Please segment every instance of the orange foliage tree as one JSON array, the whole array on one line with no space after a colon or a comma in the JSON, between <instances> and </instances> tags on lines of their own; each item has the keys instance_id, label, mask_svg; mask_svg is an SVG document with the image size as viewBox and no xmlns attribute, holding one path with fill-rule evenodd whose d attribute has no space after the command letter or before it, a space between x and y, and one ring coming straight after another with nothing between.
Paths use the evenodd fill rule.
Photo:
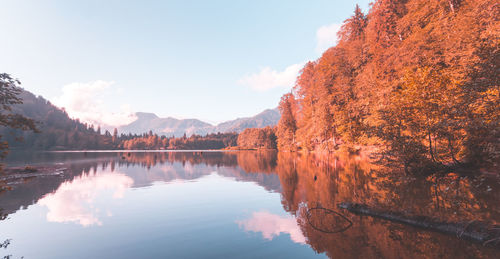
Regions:
<instances>
[{"instance_id":1,"label":"orange foliage tree","mask_svg":"<svg viewBox=\"0 0 500 259\"><path fill-rule=\"evenodd\" d=\"M500 109L499 85L500 7L495 0L430 0L379 0L374 2L366 16L357 5L353 15L345 21L338 34L339 40L337 45L329 49L316 61L307 63L300 73L292 93L285 95L280 104L282 118L277 128L278 146L281 150L334 150L340 146L353 147L364 145L376 145L389 157L393 157L406 166L414 168L424 164L447 165L463 163L497 165L500 158ZM296 128L289 126L292 117Z\"/></svg>"}]
</instances>

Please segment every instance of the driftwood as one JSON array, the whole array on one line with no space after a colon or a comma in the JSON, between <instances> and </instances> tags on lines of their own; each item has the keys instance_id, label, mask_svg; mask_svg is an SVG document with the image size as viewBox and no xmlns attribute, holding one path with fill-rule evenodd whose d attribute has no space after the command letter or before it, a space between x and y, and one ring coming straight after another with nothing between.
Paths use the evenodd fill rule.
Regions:
<instances>
[{"instance_id":1,"label":"driftwood","mask_svg":"<svg viewBox=\"0 0 500 259\"><path fill-rule=\"evenodd\" d=\"M424 229L431 230L442 233L455 236L459 238L480 243L484 245L493 246L500 249L500 226L486 223L481 221L459 222L447 222L436 220L436 219L424 216L409 216L399 212L389 211L383 211L363 204L349 203L344 202L337 205L340 208L345 209L353 213L371 216L391 221Z\"/></svg>"},{"instance_id":2,"label":"driftwood","mask_svg":"<svg viewBox=\"0 0 500 259\"><path fill-rule=\"evenodd\" d=\"M25 167L13 167L4 169L3 172L0 172L0 181L15 181L21 179L44 176L51 176L63 174L67 169L63 167L57 166L42 166L34 167L29 166Z\"/></svg>"}]
</instances>

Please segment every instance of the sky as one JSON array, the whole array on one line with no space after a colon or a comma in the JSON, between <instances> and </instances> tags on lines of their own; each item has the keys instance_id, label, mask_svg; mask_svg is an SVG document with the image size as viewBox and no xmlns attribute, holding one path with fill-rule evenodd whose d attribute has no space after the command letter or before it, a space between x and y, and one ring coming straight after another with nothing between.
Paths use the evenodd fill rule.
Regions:
<instances>
[{"instance_id":1,"label":"sky","mask_svg":"<svg viewBox=\"0 0 500 259\"><path fill-rule=\"evenodd\" d=\"M8 73L22 82L22 87L49 100L60 107L64 107L70 116L86 121L118 126L134 121L133 112L152 112L161 117L197 118L214 124L240 117L252 116L266 109L277 107L281 96L292 88L298 73L305 62L319 58L322 52L335 44L337 31L345 19L352 15L356 2L366 12L369 6L369 0L350 1L344 0L282 0L183 1L53 0L0 0L2 11L0 26L2 30L0 72Z\"/></svg>"}]
</instances>

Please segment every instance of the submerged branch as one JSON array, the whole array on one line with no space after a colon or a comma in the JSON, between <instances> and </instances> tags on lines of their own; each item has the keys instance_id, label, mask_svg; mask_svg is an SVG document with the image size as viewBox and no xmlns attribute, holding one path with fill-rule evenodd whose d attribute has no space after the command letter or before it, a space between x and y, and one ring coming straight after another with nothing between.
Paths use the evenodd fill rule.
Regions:
<instances>
[{"instance_id":1,"label":"submerged branch","mask_svg":"<svg viewBox=\"0 0 500 259\"><path fill-rule=\"evenodd\" d=\"M370 207L363 204L350 203L344 202L337 205L340 208L345 209L353 213L371 216L391 221L424 229L431 230L458 237L459 238L476 242L483 244L500 248L500 226L490 224L480 221L458 222L445 222L432 218L424 216L418 216L406 215L400 212L386 211Z\"/></svg>"}]
</instances>

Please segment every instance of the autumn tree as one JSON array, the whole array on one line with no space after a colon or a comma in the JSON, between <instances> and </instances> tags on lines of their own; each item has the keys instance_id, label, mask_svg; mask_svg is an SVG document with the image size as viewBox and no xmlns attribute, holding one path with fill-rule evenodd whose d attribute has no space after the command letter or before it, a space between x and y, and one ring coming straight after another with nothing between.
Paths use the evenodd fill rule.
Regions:
<instances>
[{"instance_id":1,"label":"autumn tree","mask_svg":"<svg viewBox=\"0 0 500 259\"><path fill-rule=\"evenodd\" d=\"M276 149L276 136L273 128L269 127L263 128L248 128L239 134L237 142L239 147L245 149Z\"/></svg>"},{"instance_id":2,"label":"autumn tree","mask_svg":"<svg viewBox=\"0 0 500 259\"><path fill-rule=\"evenodd\" d=\"M19 86L21 81L12 78L9 74L3 73L0 76L0 126L15 129L19 129L24 131L28 130L36 132L38 131L34 121L20 114L12 113L12 106L17 104L21 104L23 101L19 96L22 90ZM9 146L8 142L4 141L0 143L0 157L4 157Z\"/></svg>"},{"instance_id":3,"label":"autumn tree","mask_svg":"<svg viewBox=\"0 0 500 259\"><path fill-rule=\"evenodd\" d=\"M280 101L279 108L281 115L278 125L276 134L278 139L277 144L279 149L292 151L296 149L295 136L297 128L297 124L294 113L295 97L290 93L283 96Z\"/></svg>"},{"instance_id":4,"label":"autumn tree","mask_svg":"<svg viewBox=\"0 0 500 259\"><path fill-rule=\"evenodd\" d=\"M117 128L114 128L112 137L112 141L115 145L117 143L118 137L118 132Z\"/></svg>"}]
</instances>

